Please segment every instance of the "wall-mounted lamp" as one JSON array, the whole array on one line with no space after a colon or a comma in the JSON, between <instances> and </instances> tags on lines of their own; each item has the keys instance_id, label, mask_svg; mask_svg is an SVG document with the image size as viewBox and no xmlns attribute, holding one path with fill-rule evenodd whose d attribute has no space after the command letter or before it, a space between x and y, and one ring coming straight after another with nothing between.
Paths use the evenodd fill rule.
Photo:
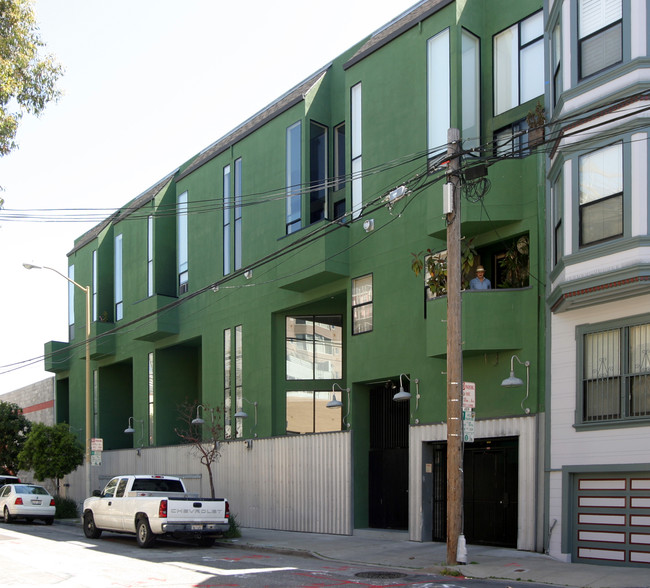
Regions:
<instances>
[{"instance_id":1,"label":"wall-mounted lamp","mask_svg":"<svg viewBox=\"0 0 650 588\"><path fill-rule=\"evenodd\" d=\"M202 412L204 415L205 409L204 405L200 404L198 406L197 404L197 409L196 418L194 418L191 422L191 424L196 425L203 425L205 422L203 418L202 419L199 413L199 409L202 409ZM211 409L207 409L212 413L211 416L213 420L214 418L213 412Z\"/></svg>"},{"instance_id":2,"label":"wall-mounted lamp","mask_svg":"<svg viewBox=\"0 0 650 588\"><path fill-rule=\"evenodd\" d=\"M393 396L393 400L397 402L406 401L410 400L411 396L410 392L404 390L402 381L402 377L405 377L410 383L411 379L405 374L400 374L400 387L398 392ZM419 406L419 400L420 396L419 391L419 379L416 378L413 380L416 386L416 411Z\"/></svg>"},{"instance_id":3,"label":"wall-mounted lamp","mask_svg":"<svg viewBox=\"0 0 650 588\"><path fill-rule=\"evenodd\" d=\"M332 386L332 399L326 404L326 408L341 408L343 405L342 401L338 400L335 393L335 387L338 387L341 392L347 392L347 414L343 417L342 422L346 427L346 429L349 429L351 425L347 420L349 416L350 412L350 388L342 388L339 384L335 383Z\"/></svg>"},{"instance_id":4,"label":"wall-mounted lamp","mask_svg":"<svg viewBox=\"0 0 650 588\"><path fill-rule=\"evenodd\" d=\"M132 415L128 420L128 425L124 432L126 434L135 434L134 423L138 421L141 425L141 435L139 444L141 448L142 447L144 436L144 420L140 419L135 419ZM140 449L138 449L138 455L140 455Z\"/></svg>"},{"instance_id":5,"label":"wall-mounted lamp","mask_svg":"<svg viewBox=\"0 0 650 588\"><path fill-rule=\"evenodd\" d=\"M529 395L529 385L530 365L530 361L522 362L516 354L511 357L510 373L509 377L503 380L501 386L510 388L522 386L525 383L521 379L515 376L514 371L514 360L516 359L520 365L524 365L526 369L526 395L521 403L522 410L527 414L530 414L530 409L523 406Z\"/></svg>"},{"instance_id":6,"label":"wall-mounted lamp","mask_svg":"<svg viewBox=\"0 0 650 588\"><path fill-rule=\"evenodd\" d=\"M242 400L254 406L254 425L253 429L257 428L258 420L258 401L252 402L248 400L242 396ZM243 419L248 418L249 415L242 408L234 414L234 418L241 418ZM254 433L254 436L257 437L257 433Z\"/></svg>"}]
</instances>

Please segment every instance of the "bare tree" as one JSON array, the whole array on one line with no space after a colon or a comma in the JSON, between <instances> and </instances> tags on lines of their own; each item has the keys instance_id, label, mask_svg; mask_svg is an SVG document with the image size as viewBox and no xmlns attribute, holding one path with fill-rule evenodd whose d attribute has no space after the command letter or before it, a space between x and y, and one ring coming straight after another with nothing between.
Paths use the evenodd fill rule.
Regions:
<instances>
[{"instance_id":1,"label":"bare tree","mask_svg":"<svg viewBox=\"0 0 650 588\"><path fill-rule=\"evenodd\" d=\"M174 431L184 442L193 445L192 451L199 457L201 463L207 468L210 485L211 497L215 499L215 493L212 466L220 456L220 448L219 441L222 437L223 429L219 416L220 408L212 408L207 404L201 404L187 401L180 405L178 410L181 423Z\"/></svg>"}]
</instances>

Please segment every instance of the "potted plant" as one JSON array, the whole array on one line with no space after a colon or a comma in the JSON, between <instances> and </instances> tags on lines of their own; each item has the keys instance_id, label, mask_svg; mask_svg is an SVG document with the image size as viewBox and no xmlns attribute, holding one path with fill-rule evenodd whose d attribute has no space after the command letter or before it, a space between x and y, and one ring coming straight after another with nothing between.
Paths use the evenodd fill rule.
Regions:
<instances>
[{"instance_id":1,"label":"potted plant","mask_svg":"<svg viewBox=\"0 0 650 588\"><path fill-rule=\"evenodd\" d=\"M447 294L447 252L445 251L434 253L429 249L424 253L412 253L412 269L417 277L422 271L426 271L427 278L426 283L434 297L445 295ZM462 272L461 283L461 289L467 289L469 284L469 275L474 265L476 251L472 243L472 239L467 240L463 240L461 244L461 270Z\"/></svg>"},{"instance_id":2,"label":"potted plant","mask_svg":"<svg viewBox=\"0 0 650 588\"><path fill-rule=\"evenodd\" d=\"M526 117L526 121L528 126L528 143L530 148L536 147L544 142L545 134L545 110L540 101L538 101L533 111L529 111Z\"/></svg>"}]
</instances>

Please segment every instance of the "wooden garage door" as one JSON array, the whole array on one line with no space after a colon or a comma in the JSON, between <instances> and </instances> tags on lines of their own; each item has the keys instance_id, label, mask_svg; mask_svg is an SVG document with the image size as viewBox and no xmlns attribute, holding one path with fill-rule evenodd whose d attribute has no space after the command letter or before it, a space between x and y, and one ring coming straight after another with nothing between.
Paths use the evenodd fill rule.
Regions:
<instances>
[{"instance_id":1,"label":"wooden garage door","mask_svg":"<svg viewBox=\"0 0 650 588\"><path fill-rule=\"evenodd\" d=\"M610 475L578 474L576 482L576 492L574 503L576 516L574 520L575 527L573 559L580 562L642 566L650 566L650 474L641 473L617 474Z\"/></svg>"}]
</instances>

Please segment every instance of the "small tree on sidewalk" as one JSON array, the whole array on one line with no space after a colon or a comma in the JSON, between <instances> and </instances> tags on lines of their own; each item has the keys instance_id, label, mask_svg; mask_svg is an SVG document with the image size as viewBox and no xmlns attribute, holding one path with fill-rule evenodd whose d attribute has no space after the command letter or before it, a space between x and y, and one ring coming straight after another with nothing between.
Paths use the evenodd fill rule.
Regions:
<instances>
[{"instance_id":1,"label":"small tree on sidewalk","mask_svg":"<svg viewBox=\"0 0 650 588\"><path fill-rule=\"evenodd\" d=\"M48 426L42 423L35 423L18 455L18 464L20 469L33 471L36 480L41 481L48 479L53 480L58 495L60 479L74 471L83 463L84 455L84 450L74 434L70 432L69 425L63 422L53 426Z\"/></svg>"},{"instance_id":2,"label":"small tree on sidewalk","mask_svg":"<svg viewBox=\"0 0 650 588\"><path fill-rule=\"evenodd\" d=\"M21 407L14 403L0 402L0 473L15 475L19 469L18 460L18 456L25 442L31 428L31 423L24 415Z\"/></svg>"},{"instance_id":3,"label":"small tree on sidewalk","mask_svg":"<svg viewBox=\"0 0 650 588\"><path fill-rule=\"evenodd\" d=\"M183 442L193 445L192 451L200 458L200 462L206 467L210 485L211 497L215 499L215 493L212 466L220 456L219 441L222 437L223 428L218 417L220 408L212 408L206 404L186 402L179 407L179 419L182 423L174 430ZM203 414L198 414L200 408Z\"/></svg>"}]
</instances>

